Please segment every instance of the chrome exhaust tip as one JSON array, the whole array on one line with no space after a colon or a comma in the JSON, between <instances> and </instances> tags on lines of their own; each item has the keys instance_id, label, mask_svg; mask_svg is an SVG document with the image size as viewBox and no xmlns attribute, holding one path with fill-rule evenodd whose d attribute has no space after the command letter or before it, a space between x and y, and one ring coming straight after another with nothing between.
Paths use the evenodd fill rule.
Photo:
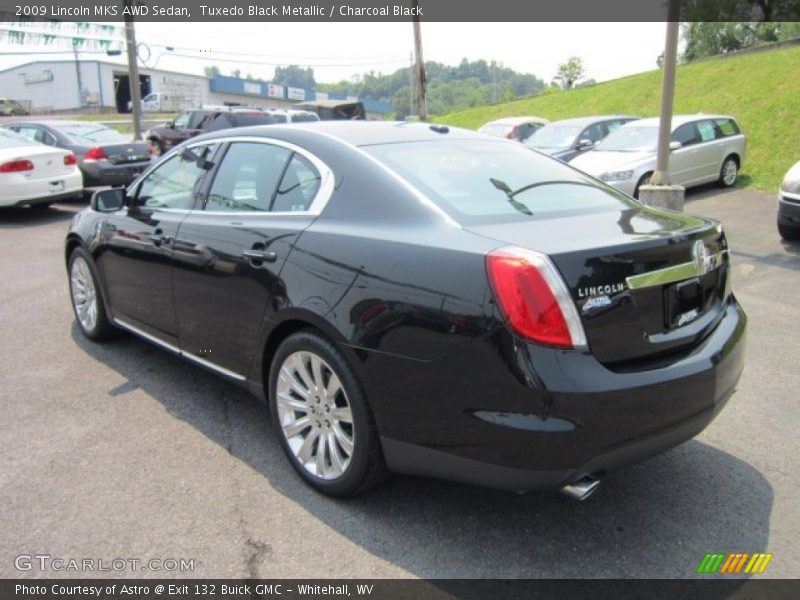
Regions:
<instances>
[{"instance_id":1,"label":"chrome exhaust tip","mask_svg":"<svg viewBox=\"0 0 800 600\"><path fill-rule=\"evenodd\" d=\"M600 485L601 481L588 476L587 476L571 484L563 486L560 490L562 493L578 501L582 501L588 498Z\"/></svg>"}]
</instances>

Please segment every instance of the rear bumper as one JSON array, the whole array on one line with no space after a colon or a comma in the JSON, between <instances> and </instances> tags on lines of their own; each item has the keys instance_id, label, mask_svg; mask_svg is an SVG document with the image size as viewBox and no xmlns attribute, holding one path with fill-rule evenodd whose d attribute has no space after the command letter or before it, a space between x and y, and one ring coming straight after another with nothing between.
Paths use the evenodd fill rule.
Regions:
<instances>
[{"instance_id":1,"label":"rear bumper","mask_svg":"<svg viewBox=\"0 0 800 600\"><path fill-rule=\"evenodd\" d=\"M144 170L150 166L151 161L147 161L118 165L113 164L106 161L98 161L90 162L84 161L80 163L80 168L84 176L84 182L87 187L95 186L114 185L127 185Z\"/></svg>"},{"instance_id":2,"label":"rear bumper","mask_svg":"<svg viewBox=\"0 0 800 600\"><path fill-rule=\"evenodd\" d=\"M52 178L45 178L30 180L19 177L13 179L9 178L4 181L0 195L0 206L20 206L52 202L81 195L83 188L83 180L80 172L76 169L72 173L52 176Z\"/></svg>"},{"instance_id":3,"label":"rear bumper","mask_svg":"<svg viewBox=\"0 0 800 600\"><path fill-rule=\"evenodd\" d=\"M383 396L375 376L366 376L365 385L381 432L384 452L389 467L396 472L437 477L501 489L522 490L556 488L589 475L596 476L665 451L697 435L714 419L732 394L743 368L745 315L732 297L721 322L700 346L667 366L623 374L609 371L588 354L537 348L515 340L507 333L465 347L458 353L415 368L422 384L401 398L383 386ZM408 367L381 356L366 372L384 373L394 384L410 384L411 372Z\"/></svg>"}]
</instances>

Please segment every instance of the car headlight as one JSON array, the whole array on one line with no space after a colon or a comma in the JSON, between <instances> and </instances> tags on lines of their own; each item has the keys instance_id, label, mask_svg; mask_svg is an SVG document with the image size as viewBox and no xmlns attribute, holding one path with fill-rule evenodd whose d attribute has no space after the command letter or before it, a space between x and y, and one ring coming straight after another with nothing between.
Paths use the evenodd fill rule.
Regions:
<instances>
[{"instance_id":1,"label":"car headlight","mask_svg":"<svg viewBox=\"0 0 800 600\"><path fill-rule=\"evenodd\" d=\"M633 170L627 170L623 171L611 171L604 173L599 178L604 181L616 181L627 180L631 178L633 174Z\"/></svg>"},{"instance_id":2,"label":"car headlight","mask_svg":"<svg viewBox=\"0 0 800 600\"><path fill-rule=\"evenodd\" d=\"M800 162L798 162L790 169L784 178L781 186L781 190L788 193L800 194Z\"/></svg>"}]
</instances>

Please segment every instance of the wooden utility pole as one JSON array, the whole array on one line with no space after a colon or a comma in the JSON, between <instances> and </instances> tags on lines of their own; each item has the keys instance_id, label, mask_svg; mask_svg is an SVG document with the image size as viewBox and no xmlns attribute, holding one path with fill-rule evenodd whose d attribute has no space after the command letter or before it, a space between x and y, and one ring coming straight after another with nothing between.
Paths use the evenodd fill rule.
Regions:
<instances>
[{"instance_id":1,"label":"wooden utility pole","mask_svg":"<svg viewBox=\"0 0 800 600\"><path fill-rule=\"evenodd\" d=\"M128 68L129 83L131 100L134 135L133 140L137 141L142 139L141 128L141 95L137 59L137 51L134 26L133 17L130 13L130 8L134 4L134 0L125 0L125 6L128 10L124 18Z\"/></svg>"},{"instance_id":2,"label":"wooden utility pole","mask_svg":"<svg viewBox=\"0 0 800 600\"><path fill-rule=\"evenodd\" d=\"M416 64L417 112L419 119L423 121L427 120L427 109L426 86L427 86L423 56L422 53L422 46L419 15L415 14L419 11L415 10L413 20L415 50ZM416 10L418 7L418 1L414 0L413 5Z\"/></svg>"}]
</instances>

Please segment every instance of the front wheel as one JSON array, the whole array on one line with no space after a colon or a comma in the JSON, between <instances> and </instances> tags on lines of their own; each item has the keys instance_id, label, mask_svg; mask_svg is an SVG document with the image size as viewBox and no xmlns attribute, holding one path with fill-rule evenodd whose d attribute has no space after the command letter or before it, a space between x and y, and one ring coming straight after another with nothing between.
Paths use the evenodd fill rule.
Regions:
<instances>
[{"instance_id":1,"label":"front wheel","mask_svg":"<svg viewBox=\"0 0 800 600\"><path fill-rule=\"evenodd\" d=\"M356 375L337 348L326 339L311 331L302 331L287 338L276 351L270 371L270 407L273 423L285 452L294 468L311 486L328 495L341 497L354 495L376 485L385 479L387 473L376 425Z\"/></svg>"},{"instance_id":2,"label":"front wheel","mask_svg":"<svg viewBox=\"0 0 800 600\"><path fill-rule=\"evenodd\" d=\"M738 170L739 166L737 161L733 156L729 156L725 160L722 165L718 182L721 187L732 187L735 183L738 176Z\"/></svg>"},{"instance_id":3,"label":"front wheel","mask_svg":"<svg viewBox=\"0 0 800 600\"><path fill-rule=\"evenodd\" d=\"M108 318L99 287L97 278L92 259L84 249L79 247L74 250L70 256L69 263L69 283L71 299L76 320L83 334L88 338L95 341L103 341L114 337L117 331Z\"/></svg>"}]
</instances>

